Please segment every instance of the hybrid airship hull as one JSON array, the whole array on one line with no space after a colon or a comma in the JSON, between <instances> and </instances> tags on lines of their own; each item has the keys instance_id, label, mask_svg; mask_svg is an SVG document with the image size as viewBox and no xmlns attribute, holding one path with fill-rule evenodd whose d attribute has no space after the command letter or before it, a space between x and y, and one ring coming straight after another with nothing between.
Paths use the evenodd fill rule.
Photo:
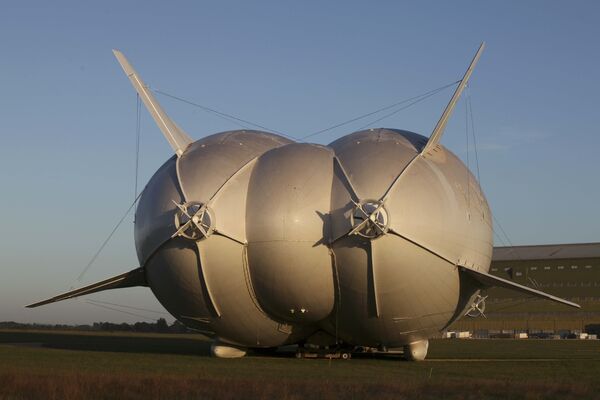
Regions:
<instances>
[{"instance_id":1,"label":"hybrid airship hull","mask_svg":"<svg viewBox=\"0 0 600 400\"><path fill-rule=\"evenodd\" d=\"M135 286L148 286L166 309L181 322L215 339L214 354L221 357L243 356L245 348L270 347L313 341L332 346L404 347L407 359L424 359L428 338L444 329L476 304L479 291L488 286L503 286L570 305L575 304L488 274L493 249L491 211L476 179L458 157L438 143L448 119L481 53L481 46L430 138L406 131L390 129L370 129L349 134L326 146L296 142L272 133L256 131L229 131L194 141L171 120L122 54L114 52L150 113L176 153L153 175L140 197L135 219L135 241L140 267L130 272L32 305L32 307L103 290Z\"/></svg>"}]
</instances>

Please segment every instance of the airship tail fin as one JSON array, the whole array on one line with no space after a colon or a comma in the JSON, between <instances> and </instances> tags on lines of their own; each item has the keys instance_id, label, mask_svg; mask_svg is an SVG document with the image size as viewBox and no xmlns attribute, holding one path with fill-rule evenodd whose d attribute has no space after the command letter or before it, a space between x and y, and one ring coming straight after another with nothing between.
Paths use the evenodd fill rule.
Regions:
<instances>
[{"instance_id":1,"label":"airship tail fin","mask_svg":"<svg viewBox=\"0 0 600 400\"><path fill-rule=\"evenodd\" d=\"M188 135L171 120L154 97L153 95L123 54L118 50L112 50L115 56L148 110L152 117L167 140L177 155L180 156L193 141Z\"/></svg>"},{"instance_id":2,"label":"airship tail fin","mask_svg":"<svg viewBox=\"0 0 600 400\"><path fill-rule=\"evenodd\" d=\"M482 42L472 61L455 91L450 101L446 107L442 115L432 133L427 143L422 150L422 153L429 151L436 146L444 132L447 122L451 115L463 91L466 86L473 71L485 47L485 42Z\"/></svg>"},{"instance_id":3,"label":"airship tail fin","mask_svg":"<svg viewBox=\"0 0 600 400\"><path fill-rule=\"evenodd\" d=\"M144 271L142 267L87 286L61 294L46 300L45 300L25 306L28 308L33 308L48 304L89 294L112 289L140 286L148 286L146 280Z\"/></svg>"},{"instance_id":4,"label":"airship tail fin","mask_svg":"<svg viewBox=\"0 0 600 400\"><path fill-rule=\"evenodd\" d=\"M461 271L467 274L476 280L485 287L501 287L512 290L560 303L571 307L582 308L578 304L563 299L544 292L521 285L511 281L486 273L463 267L460 267Z\"/></svg>"}]
</instances>

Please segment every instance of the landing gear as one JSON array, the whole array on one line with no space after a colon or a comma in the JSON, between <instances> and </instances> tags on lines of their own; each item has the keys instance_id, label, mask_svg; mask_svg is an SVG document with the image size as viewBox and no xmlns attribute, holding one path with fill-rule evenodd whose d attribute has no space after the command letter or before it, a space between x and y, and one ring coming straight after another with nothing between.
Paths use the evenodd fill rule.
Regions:
<instances>
[{"instance_id":1,"label":"landing gear","mask_svg":"<svg viewBox=\"0 0 600 400\"><path fill-rule=\"evenodd\" d=\"M423 361L426 357L428 349L428 340L421 340L409 344L404 346L404 358L409 361Z\"/></svg>"},{"instance_id":2,"label":"landing gear","mask_svg":"<svg viewBox=\"0 0 600 400\"><path fill-rule=\"evenodd\" d=\"M211 356L219 358L240 358L245 356L247 352L245 348L240 347L236 347L228 344L224 344L219 342L214 342L211 346Z\"/></svg>"},{"instance_id":3,"label":"landing gear","mask_svg":"<svg viewBox=\"0 0 600 400\"><path fill-rule=\"evenodd\" d=\"M339 359L347 360L351 359L352 355L351 351L347 349L333 349L317 347L299 347L296 352L295 357L300 359L301 358L316 358Z\"/></svg>"}]
</instances>

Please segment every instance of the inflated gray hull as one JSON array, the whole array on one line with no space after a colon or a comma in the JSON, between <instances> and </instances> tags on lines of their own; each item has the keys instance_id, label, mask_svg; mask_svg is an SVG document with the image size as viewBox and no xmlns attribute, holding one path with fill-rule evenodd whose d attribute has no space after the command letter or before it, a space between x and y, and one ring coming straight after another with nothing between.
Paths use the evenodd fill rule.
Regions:
<instances>
[{"instance_id":1,"label":"inflated gray hull","mask_svg":"<svg viewBox=\"0 0 600 400\"><path fill-rule=\"evenodd\" d=\"M140 201L136 217L136 243L141 264L145 265L148 284L164 307L183 322L224 342L249 347L271 347L305 339L319 329L342 341L351 344L396 347L428 337L444 328L456 313L461 293L458 264L488 270L492 250L490 214L481 191L460 160L440 146L435 157L424 161L414 160L427 139L411 132L381 129L356 132L327 146L295 143L268 133L252 131L225 132L193 143L178 159L170 159L150 181ZM210 211L211 234L193 239L172 235L178 229L173 218L179 202L205 204ZM358 221L353 219L357 204L381 201L385 210L385 232L370 237L351 232ZM471 297L477 289L471 286L463 296ZM470 198L464 198L467 184Z\"/></svg>"}]
</instances>

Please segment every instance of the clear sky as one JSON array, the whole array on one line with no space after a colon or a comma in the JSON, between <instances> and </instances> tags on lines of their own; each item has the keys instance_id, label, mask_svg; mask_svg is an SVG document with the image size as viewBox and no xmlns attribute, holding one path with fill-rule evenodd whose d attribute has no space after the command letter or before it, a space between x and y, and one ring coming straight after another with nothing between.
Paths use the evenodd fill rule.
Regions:
<instances>
[{"instance_id":1,"label":"clear sky","mask_svg":"<svg viewBox=\"0 0 600 400\"><path fill-rule=\"evenodd\" d=\"M130 216L81 282L76 278L134 198L136 97L110 50L120 48L150 86L298 137L460 79L481 40L488 45L472 78L470 86L482 184L492 210L514 244L532 244L600 241L600 132L597 121L600 111L600 2L594 1L434 1L405 2L397 1L106 1L95 2L25 1L4 3L0 15L0 298L0 320L83 324L95 321L135 321L164 315L131 309L132 315L93 306L83 298L27 311L23 305L137 267ZM429 135L452 93L449 89L378 124ZM159 96L171 116L195 138L238 126L178 102ZM140 156L141 185L173 152L144 110ZM96 300L165 312L146 288L137 288L91 295ZM441 142L466 161L465 102L461 100ZM315 142L327 143L364 125L369 119L314 138Z\"/></svg>"}]
</instances>

